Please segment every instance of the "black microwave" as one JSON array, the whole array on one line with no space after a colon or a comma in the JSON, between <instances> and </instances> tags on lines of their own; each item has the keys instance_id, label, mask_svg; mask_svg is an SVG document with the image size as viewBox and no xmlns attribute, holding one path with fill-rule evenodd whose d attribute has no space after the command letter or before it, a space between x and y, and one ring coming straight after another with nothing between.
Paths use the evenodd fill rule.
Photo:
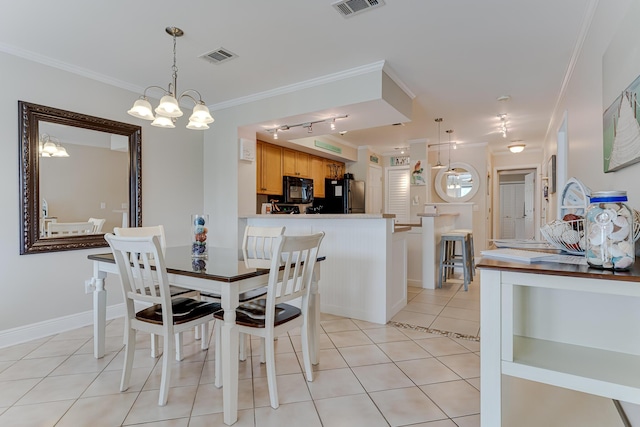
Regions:
<instances>
[{"instance_id":1,"label":"black microwave","mask_svg":"<svg viewBox=\"0 0 640 427\"><path fill-rule=\"evenodd\" d=\"M311 179L287 176L283 176L283 189L284 203L292 203L305 204L313 202L313 180Z\"/></svg>"}]
</instances>

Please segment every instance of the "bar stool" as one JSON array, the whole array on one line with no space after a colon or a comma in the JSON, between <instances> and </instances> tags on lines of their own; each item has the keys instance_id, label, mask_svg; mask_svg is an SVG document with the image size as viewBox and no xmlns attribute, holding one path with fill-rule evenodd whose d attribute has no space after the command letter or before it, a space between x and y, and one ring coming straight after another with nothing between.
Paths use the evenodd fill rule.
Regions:
<instances>
[{"instance_id":1,"label":"bar stool","mask_svg":"<svg viewBox=\"0 0 640 427\"><path fill-rule=\"evenodd\" d=\"M455 230L451 230L451 232L460 233L467 233L469 237L469 248L471 264L471 276L472 280L475 275L475 262L474 253L475 255L474 248L473 233L471 229L453 229Z\"/></svg>"},{"instance_id":2,"label":"bar stool","mask_svg":"<svg viewBox=\"0 0 640 427\"><path fill-rule=\"evenodd\" d=\"M470 234L465 232L451 232L441 234L440 249L440 259L438 273L438 287L442 288L443 279L445 280L452 275L454 268L458 267L462 268L464 281L464 290L468 291L468 285L472 279L472 270L470 246ZM456 243L460 242L461 252L460 256L456 254Z\"/></svg>"}]
</instances>

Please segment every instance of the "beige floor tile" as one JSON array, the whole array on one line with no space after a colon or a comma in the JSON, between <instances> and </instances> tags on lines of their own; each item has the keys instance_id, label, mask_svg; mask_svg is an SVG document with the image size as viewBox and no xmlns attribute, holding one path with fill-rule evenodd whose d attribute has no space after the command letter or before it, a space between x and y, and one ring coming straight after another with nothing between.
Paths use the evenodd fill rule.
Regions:
<instances>
[{"instance_id":1,"label":"beige floor tile","mask_svg":"<svg viewBox=\"0 0 640 427\"><path fill-rule=\"evenodd\" d=\"M394 316L391 320L396 322L409 324L418 326L429 327L436 318L436 316L426 314L407 311L403 309Z\"/></svg>"},{"instance_id":2,"label":"beige floor tile","mask_svg":"<svg viewBox=\"0 0 640 427\"><path fill-rule=\"evenodd\" d=\"M321 313L320 317L320 321L335 320L346 319L345 317L341 316L339 316L327 313Z\"/></svg>"},{"instance_id":3,"label":"beige floor tile","mask_svg":"<svg viewBox=\"0 0 640 427\"><path fill-rule=\"evenodd\" d=\"M15 361L0 361L0 372L1 372L7 368L15 363Z\"/></svg>"},{"instance_id":4,"label":"beige floor tile","mask_svg":"<svg viewBox=\"0 0 640 427\"><path fill-rule=\"evenodd\" d=\"M467 299L453 298L447 305L447 307L459 308L473 310L480 310L480 304L479 300Z\"/></svg>"},{"instance_id":5,"label":"beige floor tile","mask_svg":"<svg viewBox=\"0 0 640 427\"><path fill-rule=\"evenodd\" d=\"M135 424L136 427L187 427L189 424L189 418L184 418L174 419L163 421L156 421L148 423ZM129 424L124 424L125 427Z\"/></svg>"},{"instance_id":6,"label":"beige floor tile","mask_svg":"<svg viewBox=\"0 0 640 427\"><path fill-rule=\"evenodd\" d=\"M427 395L433 401L451 418L477 414L480 414L480 392L463 380L419 386Z\"/></svg>"},{"instance_id":7,"label":"beige floor tile","mask_svg":"<svg viewBox=\"0 0 640 427\"><path fill-rule=\"evenodd\" d=\"M360 330L356 331L350 331L330 333L328 335L329 337L337 348L343 347L365 345L374 343L361 331Z\"/></svg>"},{"instance_id":8,"label":"beige floor tile","mask_svg":"<svg viewBox=\"0 0 640 427\"><path fill-rule=\"evenodd\" d=\"M12 406L0 415L0 426L23 427L46 426L54 426L56 423L65 413L74 402L74 400L66 400L68 401L49 402L32 405L16 406Z\"/></svg>"},{"instance_id":9,"label":"beige floor tile","mask_svg":"<svg viewBox=\"0 0 640 427\"><path fill-rule=\"evenodd\" d=\"M118 336L107 336L105 339L105 353L118 352L124 348L124 344L122 335ZM94 354L94 346L93 339L90 339L75 352L75 354ZM148 349L147 352L148 355Z\"/></svg>"},{"instance_id":10,"label":"beige floor tile","mask_svg":"<svg viewBox=\"0 0 640 427\"><path fill-rule=\"evenodd\" d=\"M276 354L275 357L276 374L280 375L298 373L302 372L298 359L295 352L288 353ZM266 377L267 374L266 369L266 363L260 363L260 356L254 356L252 359L253 378L262 377Z\"/></svg>"},{"instance_id":11,"label":"beige floor tile","mask_svg":"<svg viewBox=\"0 0 640 427\"><path fill-rule=\"evenodd\" d=\"M198 416L191 416L189 423L189 427L203 427L224 426L224 417L222 413L218 413L214 414L209 414ZM232 426L237 427L254 427L254 420L255 418L253 409L238 410L238 421Z\"/></svg>"},{"instance_id":12,"label":"beige floor tile","mask_svg":"<svg viewBox=\"0 0 640 427\"><path fill-rule=\"evenodd\" d=\"M335 346L327 334L321 333L318 337L318 349L328 349L335 348ZM301 340L300 336L291 336L290 339L293 347L296 352L300 352L302 349Z\"/></svg>"},{"instance_id":13,"label":"beige floor tile","mask_svg":"<svg viewBox=\"0 0 640 427\"><path fill-rule=\"evenodd\" d=\"M427 339L434 338L441 338L442 334L433 333L415 329L409 328L403 328L399 327L398 330L400 331L408 337L413 340Z\"/></svg>"},{"instance_id":14,"label":"beige floor tile","mask_svg":"<svg viewBox=\"0 0 640 427\"><path fill-rule=\"evenodd\" d=\"M480 341L476 341L467 339L457 338L452 338L454 341L463 346L471 351L475 352L479 352L480 350Z\"/></svg>"},{"instance_id":15,"label":"beige floor tile","mask_svg":"<svg viewBox=\"0 0 640 427\"><path fill-rule=\"evenodd\" d=\"M345 368L349 366L338 349L332 348L334 349L325 349L319 350L318 361L320 362L316 365L312 365L312 370L315 371ZM297 352L298 360L301 366L303 365L303 357L302 352Z\"/></svg>"},{"instance_id":16,"label":"beige floor tile","mask_svg":"<svg viewBox=\"0 0 640 427\"><path fill-rule=\"evenodd\" d=\"M314 374L314 381L306 383L314 400L330 398L364 393L365 391L357 378L350 369L336 369L332 370L319 371Z\"/></svg>"},{"instance_id":17,"label":"beige floor tile","mask_svg":"<svg viewBox=\"0 0 640 427\"><path fill-rule=\"evenodd\" d=\"M28 379L9 381L0 382L0 407L7 407L13 405L42 380L38 378Z\"/></svg>"},{"instance_id":18,"label":"beige floor tile","mask_svg":"<svg viewBox=\"0 0 640 427\"><path fill-rule=\"evenodd\" d=\"M84 339L85 341L91 339L93 336L93 325L89 325L87 326L60 333L52 337L51 341L65 340Z\"/></svg>"},{"instance_id":19,"label":"beige floor tile","mask_svg":"<svg viewBox=\"0 0 640 427\"><path fill-rule=\"evenodd\" d=\"M301 374L291 374L287 375L277 375L276 379L278 394L278 403L283 404L307 401L311 401L311 396L307 387L305 377ZM270 406L270 398L267 378L254 378L253 384L255 408L259 407Z\"/></svg>"},{"instance_id":20,"label":"beige floor tile","mask_svg":"<svg viewBox=\"0 0 640 427\"><path fill-rule=\"evenodd\" d=\"M91 420L91 427L108 427L121 425L130 409L135 401L137 395L133 393L122 393L120 394L78 399L62 418L55 427L74 427L86 425L87 420Z\"/></svg>"},{"instance_id":21,"label":"beige floor tile","mask_svg":"<svg viewBox=\"0 0 640 427\"><path fill-rule=\"evenodd\" d=\"M367 329L362 331L375 343L381 343L397 341L406 341L410 339L396 328L391 326L388 326L383 328Z\"/></svg>"},{"instance_id":22,"label":"beige floor tile","mask_svg":"<svg viewBox=\"0 0 640 427\"><path fill-rule=\"evenodd\" d=\"M481 389L480 386L481 382L480 381L480 377L476 377L478 378L470 378L464 379L474 387L479 390Z\"/></svg>"},{"instance_id":23,"label":"beige floor tile","mask_svg":"<svg viewBox=\"0 0 640 427\"><path fill-rule=\"evenodd\" d=\"M4 381L31 378L43 378L49 374L63 362L67 359L67 356L59 356L53 357L31 359L24 359L16 362L0 373L0 381Z\"/></svg>"},{"instance_id":24,"label":"beige floor tile","mask_svg":"<svg viewBox=\"0 0 640 427\"><path fill-rule=\"evenodd\" d=\"M133 364L133 368L148 368L153 369L160 359L161 358L154 358L150 357L149 349L136 349L134 356ZM115 370L120 371L124 368L124 364L125 350L119 352L105 368L106 371Z\"/></svg>"},{"instance_id":25,"label":"beige floor tile","mask_svg":"<svg viewBox=\"0 0 640 427\"><path fill-rule=\"evenodd\" d=\"M447 306L442 311L439 316L452 318L457 319L473 321L478 322L480 321L480 313L479 309L473 310L462 308L458 308Z\"/></svg>"},{"instance_id":26,"label":"beige floor tile","mask_svg":"<svg viewBox=\"0 0 640 427\"><path fill-rule=\"evenodd\" d=\"M106 353L103 358L97 359L91 354L76 354L72 355L67 359L49 375L53 376L86 373L90 373L94 372L99 373L109 364L116 355L116 353Z\"/></svg>"},{"instance_id":27,"label":"beige floor tile","mask_svg":"<svg viewBox=\"0 0 640 427\"><path fill-rule=\"evenodd\" d=\"M455 332L467 335L473 336L477 336L480 328L480 323L472 321L457 319L449 318L440 316L429 326L433 329L450 332Z\"/></svg>"},{"instance_id":28,"label":"beige floor tile","mask_svg":"<svg viewBox=\"0 0 640 427\"><path fill-rule=\"evenodd\" d=\"M25 343L12 346L0 349L0 361L15 361L19 360L36 349L41 345L51 339L51 336L46 338L32 341Z\"/></svg>"},{"instance_id":29,"label":"beige floor tile","mask_svg":"<svg viewBox=\"0 0 640 427\"><path fill-rule=\"evenodd\" d=\"M278 337L274 342L274 351L276 354L287 353L292 353L295 351L290 338L286 335ZM261 347L260 340L252 337L251 342L251 356L259 356L261 353Z\"/></svg>"},{"instance_id":30,"label":"beige floor tile","mask_svg":"<svg viewBox=\"0 0 640 427\"><path fill-rule=\"evenodd\" d=\"M36 358L68 355L72 354L88 341L85 339L75 339L73 340L63 340L57 341L51 340L43 344L25 356L24 359L31 359Z\"/></svg>"},{"instance_id":31,"label":"beige floor tile","mask_svg":"<svg viewBox=\"0 0 640 427\"><path fill-rule=\"evenodd\" d=\"M417 385L422 385L448 381L459 380L459 376L445 365L435 358L431 358L427 359L411 360L409 361L397 362L397 366Z\"/></svg>"},{"instance_id":32,"label":"beige floor tile","mask_svg":"<svg viewBox=\"0 0 640 427\"><path fill-rule=\"evenodd\" d=\"M423 423L413 424L409 427L458 427L454 422L449 419L446 419L442 420Z\"/></svg>"},{"instance_id":33,"label":"beige floor tile","mask_svg":"<svg viewBox=\"0 0 640 427\"><path fill-rule=\"evenodd\" d=\"M199 381L200 384L213 383L215 380L215 360L205 361L203 367L202 374ZM248 358L247 360L243 361L239 361L238 378L241 379L248 379L252 377L252 358Z\"/></svg>"},{"instance_id":34,"label":"beige floor tile","mask_svg":"<svg viewBox=\"0 0 640 427\"><path fill-rule=\"evenodd\" d=\"M138 397L125 420L125 424L147 423L177 418L190 417L197 386L189 386L187 387L178 387L170 388L167 405L158 407L159 390L141 391Z\"/></svg>"},{"instance_id":35,"label":"beige floor tile","mask_svg":"<svg viewBox=\"0 0 640 427\"><path fill-rule=\"evenodd\" d=\"M317 410L323 426L328 427L346 426L351 427L388 427L388 424L380 412L371 400L366 394L358 394L360 395L345 396L319 400L315 402Z\"/></svg>"},{"instance_id":36,"label":"beige floor tile","mask_svg":"<svg viewBox=\"0 0 640 427\"><path fill-rule=\"evenodd\" d=\"M333 320L321 321L321 326L326 333L348 331L359 330L358 326L350 319L341 319L339 320Z\"/></svg>"},{"instance_id":37,"label":"beige floor tile","mask_svg":"<svg viewBox=\"0 0 640 427\"><path fill-rule=\"evenodd\" d=\"M410 340L408 341L403 341L384 343L377 344L378 346L391 360L395 362L404 360L419 359L431 357L431 355L425 350L414 342Z\"/></svg>"},{"instance_id":38,"label":"beige floor tile","mask_svg":"<svg viewBox=\"0 0 640 427\"><path fill-rule=\"evenodd\" d=\"M296 424L296 425L308 427L321 427L320 419L312 401L307 402L301 402L285 404L281 404L277 410L270 407L264 407L256 408L255 413L256 422L255 427L278 427Z\"/></svg>"},{"instance_id":39,"label":"beige floor tile","mask_svg":"<svg viewBox=\"0 0 640 427\"><path fill-rule=\"evenodd\" d=\"M380 328L384 328L387 326L384 324L374 323L361 320L353 319L352 320L361 330Z\"/></svg>"},{"instance_id":40,"label":"beige floor tile","mask_svg":"<svg viewBox=\"0 0 640 427\"><path fill-rule=\"evenodd\" d=\"M120 387L122 372L120 371L103 371L91 384L82 395L82 397L89 397L116 394L120 393ZM145 367L143 368L133 368L132 371L128 389L125 391L128 393L137 393L142 389L151 372L151 367Z\"/></svg>"},{"instance_id":41,"label":"beige floor tile","mask_svg":"<svg viewBox=\"0 0 640 427\"><path fill-rule=\"evenodd\" d=\"M363 346L344 347L339 349L342 356L350 367L358 366L369 365L392 362L377 345L365 345Z\"/></svg>"},{"instance_id":42,"label":"beige floor tile","mask_svg":"<svg viewBox=\"0 0 640 427\"><path fill-rule=\"evenodd\" d=\"M463 378L474 378L480 376L480 357L473 353L468 353L466 354L461 354L437 357L440 361Z\"/></svg>"},{"instance_id":43,"label":"beige floor tile","mask_svg":"<svg viewBox=\"0 0 640 427\"><path fill-rule=\"evenodd\" d=\"M187 362L183 361L171 365L170 387L178 387L198 385L203 369L204 362ZM160 387L162 376L162 358L156 365L144 386L142 390L158 390Z\"/></svg>"},{"instance_id":44,"label":"beige floor tile","mask_svg":"<svg viewBox=\"0 0 640 427\"><path fill-rule=\"evenodd\" d=\"M45 378L34 387L19 400L15 405L28 405L45 402L59 401L79 398L98 375L98 373L89 373L87 374L78 374L50 377Z\"/></svg>"},{"instance_id":45,"label":"beige floor tile","mask_svg":"<svg viewBox=\"0 0 640 427\"><path fill-rule=\"evenodd\" d=\"M393 363L384 364L356 367L352 368L352 370L367 392L371 392L392 389L410 387L415 384Z\"/></svg>"},{"instance_id":46,"label":"beige floor tile","mask_svg":"<svg viewBox=\"0 0 640 427\"><path fill-rule=\"evenodd\" d=\"M446 355L467 353L470 351L450 338L446 337L440 337L438 338L424 339L414 341L426 350L432 355L437 357Z\"/></svg>"},{"instance_id":47,"label":"beige floor tile","mask_svg":"<svg viewBox=\"0 0 640 427\"><path fill-rule=\"evenodd\" d=\"M417 387L406 388L393 390L386 390L372 393L369 395L383 415L392 427L401 426L423 422L438 420L447 418L445 414Z\"/></svg>"},{"instance_id":48,"label":"beige floor tile","mask_svg":"<svg viewBox=\"0 0 640 427\"><path fill-rule=\"evenodd\" d=\"M437 305L442 306L446 306L450 300L452 296L448 296L440 293L436 294L429 293L423 292L418 295L411 300L411 303L419 303Z\"/></svg>"},{"instance_id":49,"label":"beige floor tile","mask_svg":"<svg viewBox=\"0 0 640 427\"><path fill-rule=\"evenodd\" d=\"M479 427L481 426L480 419L480 415L478 414L479 415L474 415L463 417L456 418L453 420L457 425L459 427Z\"/></svg>"},{"instance_id":50,"label":"beige floor tile","mask_svg":"<svg viewBox=\"0 0 640 427\"><path fill-rule=\"evenodd\" d=\"M432 315L436 316L440 314L446 306L427 303L423 303L419 302L411 301L402 310Z\"/></svg>"},{"instance_id":51,"label":"beige floor tile","mask_svg":"<svg viewBox=\"0 0 640 427\"><path fill-rule=\"evenodd\" d=\"M223 389L215 387L213 383L199 385L193 402L192 416L196 416L210 414L223 413ZM238 410L253 410L254 406L253 395L252 380L240 380L238 386Z\"/></svg>"}]
</instances>

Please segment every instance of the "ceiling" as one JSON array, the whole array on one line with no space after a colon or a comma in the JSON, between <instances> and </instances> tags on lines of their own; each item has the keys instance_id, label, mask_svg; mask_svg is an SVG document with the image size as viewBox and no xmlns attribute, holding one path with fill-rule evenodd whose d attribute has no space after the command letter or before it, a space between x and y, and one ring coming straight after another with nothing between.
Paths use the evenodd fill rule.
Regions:
<instances>
[{"instance_id":1,"label":"ceiling","mask_svg":"<svg viewBox=\"0 0 640 427\"><path fill-rule=\"evenodd\" d=\"M326 110L303 116L282 118L280 122L256 124L257 132L267 126L307 122L348 113L350 117L340 121L337 130L348 130L339 140L355 146L367 145L383 155L416 140L447 141L446 129L453 129L452 139L461 143L488 143L493 151L504 151L512 140L523 140L528 149L541 146L570 65L575 56L595 0L541 0L533 2L501 0L385 0L385 4L345 19L332 6L333 0L268 0L194 0L184 3L162 0L112 0L98 4L82 0L34 0L6 3L0 16L0 50L58 67L141 93L149 85L167 86L171 79L172 39L164 32L167 26L178 26L186 34L177 40L178 90L198 89L215 118L215 108L255 95L279 91L291 86L383 62L396 79L414 98L412 120L400 126L379 126L357 117L375 117L374 106L350 107L352 111ZM198 57L221 47L239 56L217 66ZM507 114L508 137L503 138L499 130L501 112ZM289 138L309 136L306 129L301 128ZM440 136L435 120L443 117ZM314 135L325 133L316 125ZM509 96L509 101L498 101L500 96Z\"/></svg>"}]
</instances>

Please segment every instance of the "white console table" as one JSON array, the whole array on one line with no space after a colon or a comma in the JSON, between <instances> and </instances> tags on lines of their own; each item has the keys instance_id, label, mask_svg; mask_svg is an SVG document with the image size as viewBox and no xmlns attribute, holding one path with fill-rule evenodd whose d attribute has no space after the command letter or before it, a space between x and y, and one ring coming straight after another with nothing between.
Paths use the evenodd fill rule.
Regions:
<instances>
[{"instance_id":1,"label":"white console table","mask_svg":"<svg viewBox=\"0 0 640 427\"><path fill-rule=\"evenodd\" d=\"M501 426L502 410L501 375L507 375L640 405L640 263L636 263L633 271L615 273L566 264L550 263L535 263L529 264L492 260L484 258L477 265L481 272L481 425L486 426Z\"/></svg>"}]
</instances>

